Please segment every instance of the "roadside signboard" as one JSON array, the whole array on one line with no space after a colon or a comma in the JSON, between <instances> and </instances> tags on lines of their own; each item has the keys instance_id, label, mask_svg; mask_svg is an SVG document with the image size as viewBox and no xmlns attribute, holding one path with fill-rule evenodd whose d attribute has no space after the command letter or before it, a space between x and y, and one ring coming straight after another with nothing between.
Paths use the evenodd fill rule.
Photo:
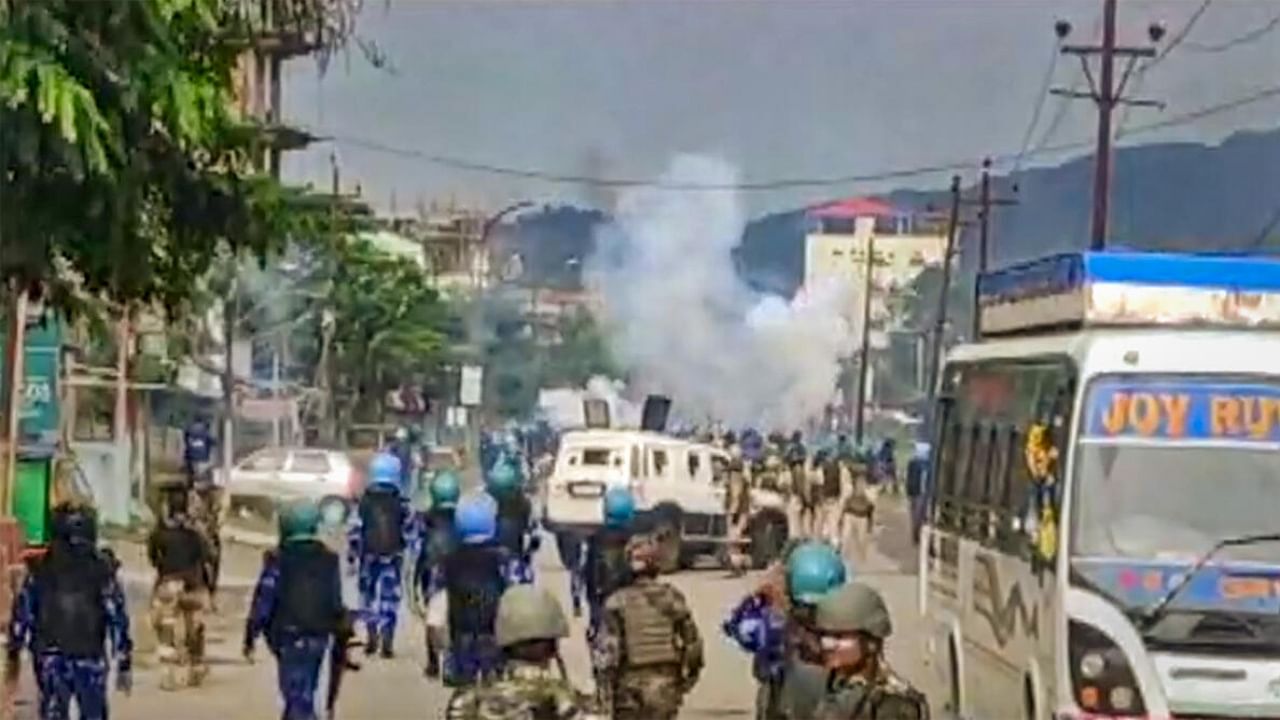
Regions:
<instances>
[{"instance_id":1,"label":"roadside signboard","mask_svg":"<svg viewBox=\"0 0 1280 720\"><path fill-rule=\"evenodd\" d=\"M481 405L483 390L483 367L475 365L465 365L461 370L459 396L461 405L475 407Z\"/></svg>"},{"instance_id":2,"label":"roadside signboard","mask_svg":"<svg viewBox=\"0 0 1280 720\"><path fill-rule=\"evenodd\" d=\"M26 454L35 454L46 448L50 456L57 442L59 425L58 390L59 365L62 336L61 323L47 315L43 321L29 322L26 332L23 366L24 381L19 416L19 442ZM4 367L4 358L0 356L0 388L9 377ZM3 347L4 334L0 331L0 347Z\"/></svg>"}]
</instances>

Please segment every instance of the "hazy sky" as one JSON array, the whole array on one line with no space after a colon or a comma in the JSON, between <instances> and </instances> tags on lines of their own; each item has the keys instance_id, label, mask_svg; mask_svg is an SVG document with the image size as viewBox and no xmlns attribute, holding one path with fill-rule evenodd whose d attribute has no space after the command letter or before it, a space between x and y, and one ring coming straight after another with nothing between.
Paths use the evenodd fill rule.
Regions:
<instances>
[{"instance_id":1,"label":"hazy sky","mask_svg":"<svg viewBox=\"0 0 1280 720\"><path fill-rule=\"evenodd\" d=\"M698 152L718 155L736 165L744 182L872 174L889 170L1019 151L1055 47L1052 22L1062 16L1076 25L1071 41L1092 42L1099 26L1102 0L832 0L612 0L510 1L366 0L358 32L388 54L395 72L373 68L354 50L321 75L310 59L289 66L285 116L317 133L340 138L285 160L290 178L327 183L330 151L338 153L345 181L359 182L367 199L385 210L394 192L402 211L422 200L455 198L495 208L511 200L606 202L583 186L465 171L362 147L369 142L429 155L565 175L649 178L657 176L675 153ZM1134 84L1142 95L1167 100L1166 110L1135 109L1126 124L1134 128L1280 84L1280 28L1222 52L1212 48L1280 18L1280 1L1214 0L1178 47ZM945 186L948 172L876 184L854 183L748 194L746 200L753 214L890 188ZM1235 129L1275 127L1280 99L1274 99L1174 129L1131 137L1128 142L1180 139L1215 141ZM1122 40L1145 43L1148 21L1163 20L1169 29L1166 45L1203 3L1199 0L1121 0ZM1089 101L1074 101L1058 123L1051 144L1091 138L1096 115ZM1082 75L1075 58L1061 58L1054 72L1056 84L1074 85ZM1049 98L1032 139L1035 146L1059 113L1060 98ZM1062 154L1028 159L1028 165L1059 161Z\"/></svg>"}]
</instances>

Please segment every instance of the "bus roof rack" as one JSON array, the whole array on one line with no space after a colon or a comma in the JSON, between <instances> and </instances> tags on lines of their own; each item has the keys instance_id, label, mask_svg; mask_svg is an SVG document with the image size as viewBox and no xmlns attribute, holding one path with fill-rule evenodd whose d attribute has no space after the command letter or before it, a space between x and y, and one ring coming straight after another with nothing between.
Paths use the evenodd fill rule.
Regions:
<instances>
[{"instance_id":1,"label":"bus roof rack","mask_svg":"<svg viewBox=\"0 0 1280 720\"><path fill-rule=\"evenodd\" d=\"M980 275L977 284L979 337L991 337L1087 327L1128 326L1280 328L1280 260L1236 255L1201 255L1114 251L1110 252L1079 252L1051 256Z\"/></svg>"}]
</instances>

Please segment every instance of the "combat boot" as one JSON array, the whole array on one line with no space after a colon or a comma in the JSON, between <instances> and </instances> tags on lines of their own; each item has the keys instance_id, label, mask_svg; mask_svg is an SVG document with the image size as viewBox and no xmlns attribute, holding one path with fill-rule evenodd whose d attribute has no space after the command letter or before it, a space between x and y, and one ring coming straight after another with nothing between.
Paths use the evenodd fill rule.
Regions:
<instances>
[{"instance_id":1,"label":"combat boot","mask_svg":"<svg viewBox=\"0 0 1280 720\"><path fill-rule=\"evenodd\" d=\"M393 644L392 638L389 634L382 638L380 649L380 656L385 659L390 659L394 657Z\"/></svg>"},{"instance_id":2,"label":"combat boot","mask_svg":"<svg viewBox=\"0 0 1280 720\"><path fill-rule=\"evenodd\" d=\"M379 653L380 645L380 634L375 630L371 630L368 635L368 639L365 646L365 652L366 656L371 657L376 655Z\"/></svg>"}]
</instances>

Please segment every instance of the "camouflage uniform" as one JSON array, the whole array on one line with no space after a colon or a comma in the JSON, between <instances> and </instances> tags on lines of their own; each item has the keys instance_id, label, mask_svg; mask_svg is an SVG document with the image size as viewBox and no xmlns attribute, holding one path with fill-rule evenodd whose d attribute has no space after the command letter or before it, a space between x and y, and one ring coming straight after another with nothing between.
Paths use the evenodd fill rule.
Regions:
<instances>
[{"instance_id":1,"label":"camouflage uniform","mask_svg":"<svg viewBox=\"0 0 1280 720\"><path fill-rule=\"evenodd\" d=\"M609 685L604 694L611 704L614 720L662 720L676 717L684 696L695 685L703 665L702 641L683 595L673 587L643 575L631 586L618 590L606 600L603 630L600 644L605 680Z\"/></svg>"},{"instance_id":2,"label":"camouflage uniform","mask_svg":"<svg viewBox=\"0 0 1280 720\"><path fill-rule=\"evenodd\" d=\"M148 543L149 559L158 572L151 599L150 620L156 634L158 659L166 667L161 682L161 689L172 690L179 687L200 685L209 671L204 659L205 637L205 613L210 601L206 583L208 564L211 553L204 536L182 517L170 517L154 531Z\"/></svg>"},{"instance_id":3,"label":"camouflage uniform","mask_svg":"<svg viewBox=\"0 0 1280 720\"><path fill-rule=\"evenodd\" d=\"M532 663L512 661L507 665L502 677L492 684L461 689L452 696L448 704L445 717L449 720L583 720L588 717L589 699L570 685L559 672Z\"/></svg>"},{"instance_id":4,"label":"camouflage uniform","mask_svg":"<svg viewBox=\"0 0 1280 720\"><path fill-rule=\"evenodd\" d=\"M873 683L860 677L835 679L827 695L819 705L814 720L928 720L927 702L924 696L887 668L882 667Z\"/></svg>"},{"instance_id":5,"label":"camouflage uniform","mask_svg":"<svg viewBox=\"0 0 1280 720\"><path fill-rule=\"evenodd\" d=\"M813 714L814 720L928 720L928 705L924 696L884 665L883 644L892 634L892 623L883 597L875 590L861 583L850 583L823 597L816 609L814 624L815 631L824 636L829 634L863 643L861 663L849 664L851 658L823 653L824 666L833 669L828 676L826 693Z\"/></svg>"},{"instance_id":6,"label":"camouflage uniform","mask_svg":"<svg viewBox=\"0 0 1280 720\"><path fill-rule=\"evenodd\" d=\"M206 566L206 581L211 601L217 590L221 563L221 534L223 499L222 489L217 487L197 485L189 495L189 504L188 515L195 530L204 538L209 554Z\"/></svg>"}]
</instances>

